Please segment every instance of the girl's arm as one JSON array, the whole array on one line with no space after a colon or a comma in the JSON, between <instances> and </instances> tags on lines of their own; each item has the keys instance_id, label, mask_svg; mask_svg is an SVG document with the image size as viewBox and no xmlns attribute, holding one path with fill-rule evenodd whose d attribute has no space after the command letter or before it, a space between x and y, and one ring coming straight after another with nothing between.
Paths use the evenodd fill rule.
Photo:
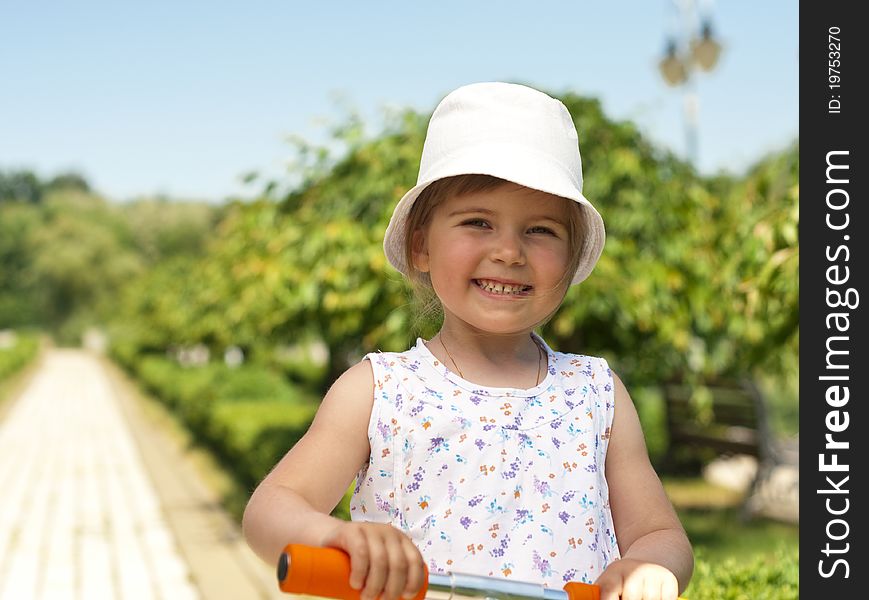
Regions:
<instances>
[{"instance_id":1,"label":"girl's arm","mask_svg":"<svg viewBox=\"0 0 869 600\"><path fill-rule=\"evenodd\" d=\"M275 565L285 546L292 543L320 546L333 546L345 550L351 556L351 586L362 589L362 600L374 599L380 593L385 600L396 598L403 593L415 593L423 583L424 574L422 557L408 537L388 524L347 522L328 515L341 499L360 468L369 458L370 449L367 433L373 402L374 379L370 364L364 360L349 369L336 380L324 398L308 431L256 488L246 507L242 524L245 537L252 549L266 562Z\"/></svg>"},{"instance_id":2,"label":"girl's arm","mask_svg":"<svg viewBox=\"0 0 869 600\"><path fill-rule=\"evenodd\" d=\"M597 581L602 587L601 598L646 598L674 598L687 587L693 571L693 553L685 532L649 460L641 427L634 405L621 380L613 373L615 397L615 408L605 467L606 478L609 490L610 506L622 559L611 564Z\"/></svg>"}]
</instances>

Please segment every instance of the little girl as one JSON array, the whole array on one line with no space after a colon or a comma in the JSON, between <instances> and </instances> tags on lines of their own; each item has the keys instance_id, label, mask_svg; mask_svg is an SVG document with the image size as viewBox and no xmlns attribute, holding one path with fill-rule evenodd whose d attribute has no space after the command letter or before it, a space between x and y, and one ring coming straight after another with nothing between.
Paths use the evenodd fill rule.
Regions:
<instances>
[{"instance_id":1,"label":"little girl","mask_svg":"<svg viewBox=\"0 0 869 600\"><path fill-rule=\"evenodd\" d=\"M540 583L559 589L569 580L599 583L603 599L674 599L687 585L693 569L692 549L649 461L636 411L624 386L602 358L556 352L533 330L553 317L569 288L589 276L604 247L604 223L582 192L582 173L576 130L565 105L535 89L508 83L478 83L459 88L444 98L431 116L417 183L398 203L385 234L384 249L391 264L409 278L416 290L428 290L443 309L443 324L438 334L402 353L370 353L338 378L327 393L309 430L254 491L242 521L249 545L273 565L287 543L338 547L351 555L351 584L364 600L410 598L422 587L425 564L433 572L454 571ZM329 516L355 476L350 523Z\"/></svg>"}]
</instances>

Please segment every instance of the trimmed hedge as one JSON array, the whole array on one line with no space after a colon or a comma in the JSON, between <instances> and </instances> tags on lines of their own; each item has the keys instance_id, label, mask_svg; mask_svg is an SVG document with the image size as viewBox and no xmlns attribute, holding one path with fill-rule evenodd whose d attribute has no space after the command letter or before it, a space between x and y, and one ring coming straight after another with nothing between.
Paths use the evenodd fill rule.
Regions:
<instances>
[{"instance_id":1,"label":"trimmed hedge","mask_svg":"<svg viewBox=\"0 0 869 600\"><path fill-rule=\"evenodd\" d=\"M10 348L0 349L0 382L10 377L32 361L37 355L39 348L39 340L36 334L16 332L16 344Z\"/></svg>"},{"instance_id":2,"label":"trimmed hedge","mask_svg":"<svg viewBox=\"0 0 869 600\"><path fill-rule=\"evenodd\" d=\"M318 407L319 399L308 392L293 386L271 371L255 365L244 365L234 368L214 363L199 367L183 367L166 357L146 356L123 364L149 392L176 414L199 442L213 451L240 486L251 491L276 463L305 433ZM121 361L123 356L115 355Z\"/></svg>"}]
</instances>

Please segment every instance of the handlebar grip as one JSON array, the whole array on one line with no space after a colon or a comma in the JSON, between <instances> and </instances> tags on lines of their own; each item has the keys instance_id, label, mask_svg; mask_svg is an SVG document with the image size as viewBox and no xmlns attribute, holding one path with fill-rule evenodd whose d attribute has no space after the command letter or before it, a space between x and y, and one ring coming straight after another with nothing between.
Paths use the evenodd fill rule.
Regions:
<instances>
[{"instance_id":1,"label":"handlebar grip","mask_svg":"<svg viewBox=\"0 0 869 600\"><path fill-rule=\"evenodd\" d=\"M350 555L339 549L291 544L286 546L279 560L278 569L278 580L281 591L344 600L359 600L361 590L353 589L349 583L351 570ZM424 600L428 585L428 572L426 568L426 581L414 600Z\"/></svg>"}]
</instances>

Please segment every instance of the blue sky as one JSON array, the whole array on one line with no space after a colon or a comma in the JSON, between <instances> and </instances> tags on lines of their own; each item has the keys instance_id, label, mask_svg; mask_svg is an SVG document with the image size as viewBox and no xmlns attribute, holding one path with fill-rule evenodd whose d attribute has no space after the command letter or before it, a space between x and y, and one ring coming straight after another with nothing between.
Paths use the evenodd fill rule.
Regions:
<instances>
[{"instance_id":1,"label":"blue sky","mask_svg":"<svg viewBox=\"0 0 869 600\"><path fill-rule=\"evenodd\" d=\"M682 93L665 85L656 68L669 35L682 35L676 0L574 1L396 1L294 3L285 1L155 0L139 3L80 0L76 2L22 2L8 0L0 3L0 72L4 88L0 98L0 170L29 168L45 178L69 169L82 173L100 193L117 200L152 194L217 201L231 194L252 195L257 189L241 184L240 175L253 170L279 177L293 152L285 137L296 134L318 144L328 140L327 124L341 121L348 105L359 111L376 132L383 106L407 106L429 112L448 91L472 81L515 80L557 93L568 90L599 97L609 117L633 120L655 143L686 154ZM781 0L696 2L698 10L708 13L725 50L715 71L694 78L699 99L699 168L707 174L723 168L737 173L765 154L784 146L798 135L798 3Z\"/></svg>"}]
</instances>

